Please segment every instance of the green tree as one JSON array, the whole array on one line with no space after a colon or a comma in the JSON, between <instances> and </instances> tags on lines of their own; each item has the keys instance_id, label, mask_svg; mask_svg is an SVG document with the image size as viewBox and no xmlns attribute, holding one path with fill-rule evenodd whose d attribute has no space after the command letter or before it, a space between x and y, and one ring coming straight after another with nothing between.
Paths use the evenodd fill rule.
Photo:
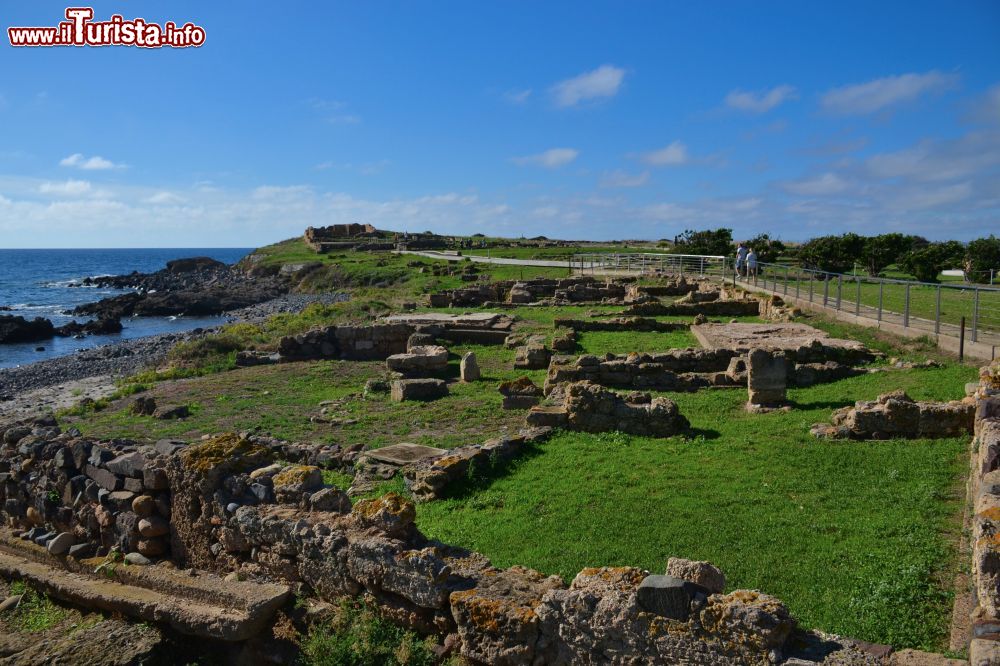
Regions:
<instances>
[{"instance_id":1,"label":"green tree","mask_svg":"<svg viewBox=\"0 0 1000 666\"><path fill-rule=\"evenodd\" d=\"M889 233L866 238L862 250L861 259L868 274L874 277L880 275L885 268L892 264L896 263L908 252L913 248L915 237L897 233Z\"/></svg>"},{"instance_id":2,"label":"green tree","mask_svg":"<svg viewBox=\"0 0 1000 666\"><path fill-rule=\"evenodd\" d=\"M906 272L914 276L918 281L934 283L938 282L941 271L948 268L963 265L966 253L966 249L961 242L954 241L931 243L920 249L912 250L905 255L899 263L901 268Z\"/></svg>"},{"instance_id":3,"label":"green tree","mask_svg":"<svg viewBox=\"0 0 1000 666\"><path fill-rule=\"evenodd\" d=\"M786 250L786 246L782 241L775 239L771 239L768 234L761 234L746 242L746 247L754 250L759 262L768 263L774 263Z\"/></svg>"},{"instance_id":4,"label":"green tree","mask_svg":"<svg viewBox=\"0 0 1000 666\"><path fill-rule=\"evenodd\" d=\"M966 279L975 282L987 282L991 274L990 271L1000 271L1000 239L991 234L989 237L974 240L967 244L963 267L966 274Z\"/></svg>"},{"instance_id":5,"label":"green tree","mask_svg":"<svg viewBox=\"0 0 1000 666\"><path fill-rule=\"evenodd\" d=\"M798 255L801 265L806 268L835 273L846 273L853 268L856 260L861 256L865 242L865 238L853 233L847 233L840 236L823 236L812 239L799 248Z\"/></svg>"},{"instance_id":6,"label":"green tree","mask_svg":"<svg viewBox=\"0 0 1000 666\"><path fill-rule=\"evenodd\" d=\"M683 254L710 255L716 255L727 256L731 254L734 248L731 229L725 228L698 231L688 230L675 238L674 243L676 251Z\"/></svg>"}]
</instances>

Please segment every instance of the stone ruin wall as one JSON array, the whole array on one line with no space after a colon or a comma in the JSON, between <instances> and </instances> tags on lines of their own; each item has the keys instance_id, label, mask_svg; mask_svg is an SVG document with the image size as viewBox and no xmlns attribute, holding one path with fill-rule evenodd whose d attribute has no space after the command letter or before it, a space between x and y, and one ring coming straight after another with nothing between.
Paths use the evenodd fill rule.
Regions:
<instances>
[{"instance_id":1,"label":"stone ruin wall","mask_svg":"<svg viewBox=\"0 0 1000 666\"><path fill-rule=\"evenodd\" d=\"M990 366L982 369L978 386L974 386L973 398L976 404L974 419L974 436L971 443L970 472L968 487L968 500L971 506L972 583L975 596L975 608L972 613L972 638L969 654L971 664L1000 664L1000 361L994 361Z\"/></svg>"},{"instance_id":2,"label":"stone ruin wall","mask_svg":"<svg viewBox=\"0 0 1000 666\"><path fill-rule=\"evenodd\" d=\"M666 353L615 355L554 356L550 362L544 388L547 396L557 385L568 382L587 381L610 387L638 390L684 391L710 387L738 387L747 385L746 368L746 355L736 350L722 348L677 350ZM865 373L859 366L874 360L874 356L866 350L822 345L817 341L811 345L784 351L788 362L787 385L792 386L806 386L833 381Z\"/></svg>"},{"instance_id":3,"label":"stone ruin wall","mask_svg":"<svg viewBox=\"0 0 1000 666\"><path fill-rule=\"evenodd\" d=\"M772 596L740 589L724 595L694 562L671 571L690 571L689 581L629 567L584 568L568 586L559 578L518 566L500 570L482 555L429 540L414 525L414 505L395 494L354 503L340 490L324 485L317 466L273 464L278 450L266 439L226 435L184 446L169 441L152 448L91 441L47 423L18 425L4 429L0 491L4 526L18 536L63 530L75 546L90 544L87 552L53 551L53 558L104 555L113 547L130 554L140 536L132 506L88 491L111 462L139 452L131 468L111 473L119 481L143 479L142 492L169 503L169 548L149 559L172 558L177 565L261 580L298 584L322 599L333 601L344 595L368 595L392 621L422 632L448 636L464 657L489 664L549 664L662 662L700 664L765 664L777 661L795 624L784 605ZM78 469L76 457L86 450L117 453L100 467ZM102 509L114 519L96 519ZM488 442L478 455L491 455Z\"/></svg>"}]
</instances>

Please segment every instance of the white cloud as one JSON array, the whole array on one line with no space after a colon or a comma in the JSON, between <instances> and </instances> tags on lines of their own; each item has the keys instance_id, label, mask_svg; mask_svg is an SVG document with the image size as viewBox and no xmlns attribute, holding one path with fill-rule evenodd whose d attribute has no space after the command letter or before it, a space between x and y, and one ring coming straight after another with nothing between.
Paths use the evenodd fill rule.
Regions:
<instances>
[{"instance_id":1,"label":"white cloud","mask_svg":"<svg viewBox=\"0 0 1000 666\"><path fill-rule=\"evenodd\" d=\"M579 156L579 151L571 148L553 148L538 154L512 158L513 163L522 166L539 166L552 169L561 167L574 161Z\"/></svg>"},{"instance_id":2,"label":"white cloud","mask_svg":"<svg viewBox=\"0 0 1000 666\"><path fill-rule=\"evenodd\" d=\"M848 183L843 178L833 172L828 172L812 178L786 182L782 184L783 188L787 191L794 194L806 196L822 196L836 194L842 192L848 188Z\"/></svg>"},{"instance_id":3,"label":"white cloud","mask_svg":"<svg viewBox=\"0 0 1000 666\"><path fill-rule=\"evenodd\" d=\"M611 65L602 65L596 69L557 83L551 89L556 105L560 107L572 107L586 101L610 98L617 94L624 80L625 70Z\"/></svg>"},{"instance_id":4,"label":"white cloud","mask_svg":"<svg viewBox=\"0 0 1000 666\"><path fill-rule=\"evenodd\" d=\"M391 165L391 161L387 159L357 164L351 163L339 163L332 161L321 162L313 167L320 171L333 169L354 172L366 176L379 174Z\"/></svg>"},{"instance_id":5,"label":"white cloud","mask_svg":"<svg viewBox=\"0 0 1000 666\"><path fill-rule=\"evenodd\" d=\"M972 115L972 120L989 124L1000 124L1000 82L989 88L976 102Z\"/></svg>"},{"instance_id":6,"label":"white cloud","mask_svg":"<svg viewBox=\"0 0 1000 666\"><path fill-rule=\"evenodd\" d=\"M620 170L610 172L606 172L601 179L601 187L610 188L627 188L640 187L648 183L650 175L648 170L637 174L633 174Z\"/></svg>"},{"instance_id":7,"label":"white cloud","mask_svg":"<svg viewBox=\"0 0 1000 666\"><path fill-rule=\"evenodd\" d=\"M524 89L520 90L514 89L516 90L509 90L503 94L503 98L510 104L519 105L526 103L532 93L532 89Z\"/></svg>"},{"instance_id":8,"label":"white cloud","mask_svg":"<svg viewBox=\"0 0 1000 666\"><path fill-rule=\"evenodd\" d=\"M111 161L99 156L93 156L89 158L80 153L75 153L61 160L59 164L65 167L73 167L85 170L104 170L124 168L124 165L115 164Z\"/></svg>"},{"instance_id":9,"label":"white cloud","mask_svg":"<svg viewBox=\"0 0 1000 666\"><path fill-rule=\"evenodd\" d=\"M677 140L662 148L642 155L642 160L648 164L655 166L674 166L681 165L689 161L689 157L687 147L681 141Z\"/></svg>"},{"instance_id":10,"label":"white cloud","mask_svg":"<svg viewBox=\"0 0 1000 666\"><path fill-rule=\"evenodd\" d=\"M987 170L1000 165L1000 132L972 132L960 138L951 140L925 140L913 147L894 152L873 155L865 162L867 174L881 179L907 178L919 181L935 181L961 179L976 174L987 175Z\"/></svg>"},{"instance_id":11,"label":"white cloud","mask_svg":"<svg viewBox=\"0 0 1000 666\"><path fill-rule=\"evenodd\" d=\"M59 196L79 196L87 194L91 191L91 184L87 181L71 179L63 182L44 182L39 185L38 192L45 194L49 194Z\"/></svg>"},{"instance_id":12,"label":"white cloud","mask_svg":"<svg viewBox=\"0 0 1000 666\"><path fill-rule=\"evenodd\" d=\"M933 70L923 74L913 73L886 77L862 83L835 88L822 95L820 101L822 107L829 112L844 115L860 115L873 113L901 103L912 101L925 94L940 93L957 86L958 76L953 74L946 74Z\"/></svg>"},{"instance_id":13,"label":"white cloud","mask_svg":"<svg viewBox=\"0 0 1000 666\"><path fill-rule=\"evenodd\" d=\"M795 87L788 85L780 85L768 90L752 91L733 90L725 98L726 105L735 109L757 113L762 113L770 110L789 100L796 99L798 96Z\"/></svg>"},{"instance_id":14,"label":"white cloud","mask_svg":"<svg viewBox=\"0 0 1000 666\"><path fill-rule=\"evenodd\" d=\"M354 114L336 114L327 117L326 121L331 124L357 124L361 122L361 117Z\"/></svg>"},{"instance_id":15,"label":"white cloud","mask_svg":"<svg viewBox=\"0 0 1000 666\"><path fill-rule=\"evenodd\" d=\"M887 201L887 206L892 209L903 210L921 210L930 209L949 204L954 204L968 199L972 194L972 187L970 183L965 182L936 188L921 187L917 188L908 188Z\"/></svg>"},{"instance_id":16,"label":"white cloud","mask_svg":"<svg viewBox=\"0 0 1000 666\"><path fill-rule=\"evenodd\" d=\"M257 187L253 190L252 195L253 199L262 200L281 199L291 197L295 197L307 195L312 195L312 189L308 186L304 185L282 186L271 186L265 185Z\"/></svg>"},{"instance_id":17,"label":"white cloud","mask_svg":"<svg viewBox=\"0 0 1000 666\"><path fill-rule=\"evenodd\" d=\"M177 204L185 202L183 198L171 192L165 191L160 191L143 200L147 203L154 204Z\"/></svg>"}]
</instances>

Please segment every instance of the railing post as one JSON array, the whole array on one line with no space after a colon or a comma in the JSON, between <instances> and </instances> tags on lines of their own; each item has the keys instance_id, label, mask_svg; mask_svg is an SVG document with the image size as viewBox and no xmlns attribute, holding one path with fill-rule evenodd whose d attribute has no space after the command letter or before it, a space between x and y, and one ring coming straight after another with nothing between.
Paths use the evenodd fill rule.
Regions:
<instances>
[{"instance_id":1,"label":"railing post","mask_svg":"<svg viewBox=\"0 0 1000 666\"><path fill-rule=\"evenodd\" d=\"M841 307L842 297L843 275L838 275L837 295L836 304L836 310L840 311Z\"/></svg>"},{"instance_id":2,"label":"railing post","mask_svg":"<svg viewBox=\"0 0 1000 666\"><path fill-rule=\"evenodd\" d=\"M786 267L785 273L784 288L783 294L787 296L788 292L788 285L790 273L790 268Z\"/></svg>"},{"instance_id":3,"label":"railing post","mask_svg":"<svg viewBox=\"0 0 1000 666\"><path fill-rule=\"evenodd\" d=\"M935 323L935 333L936 335L940 334L941 314L941 294L942 288L940 284L938 284L936 291Z\"/></svg>"},{"instance_id":4,"label":"railing post","mask_svg":"<svg viewBox=\"0 0 1000 666\"><path fill-rule=\"evenodd\" d=\"M978 321L979 307L980 291L978 287L976 287L974 293L974 300L973 315L971 337L971 342L977 342L977 335Z\"/></svg>"},{"instance_id":5,"label":"railing post","mask_svg":"<svg viewBox=\"0 0 1000 666\"><path fill-rule=\"evenodd\" d=\"M799 298L800 293L801 271L800 269L796 269L796 285L795 298Z\"/></svg>"},{"instance_id":6,"label":"railing post","mask_svg":"<svg viewBox=\"0 0 1000 666\"><path fill-rule=\"evenodd\" d=\"M856 317L860 316L861 294L861 280L860 276L856 276L856 291L855 314Z\"/></svg>"},{"instance_id":7,"label":"railing post","mask_svg":"<svg viewBox=\"0 0 1000 666\"><path fill-rule=\"evenodd\" d=\"M904 305L903 324L904 328L909 326L910 297L910 283L906 283L905 288L905 300Z\"/></svg>"},{"instance_id":8,"label":"railing post","mask_svg":"<svg viewBox=\"0 0 1000 666\"><path fill-rule=\"evenodd\" d=\"M701 256L700 263L700 273L703 277L705 274L705 258Z\"/></svg>"},{"instance_id":9,"label":"railing post","mask_svg":"<svg viewBox=\"0 0 1000 666\"><path fill-rule=\"evenodd\" d=\"M880 279L879 282L878 308L877 315L877 320L882 321L883 309L884 281Z\"/></svg>"},{"instance_id":10,"label":"railing post","mask_svg":"<svg viewBox=\"0 0 1000 666\"><path fill-rule=\"evenodd\" d=\"M829 298L829 274L824 273L824 282L823 307L827 307Z\"/></svg>"}]
</instances>

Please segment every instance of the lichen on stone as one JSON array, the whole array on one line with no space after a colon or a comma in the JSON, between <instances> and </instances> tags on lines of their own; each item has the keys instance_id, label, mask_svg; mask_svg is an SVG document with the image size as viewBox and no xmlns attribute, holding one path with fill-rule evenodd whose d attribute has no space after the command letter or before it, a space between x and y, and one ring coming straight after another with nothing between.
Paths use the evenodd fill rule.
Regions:
<instances>
[{"instance_id":1,"label":"lichen on stone","mask_svg":"<svg viewBox=\"0 0 1000 666\"><path fill-rule=\"evenodd\" d=\"M224 468L230 471L236 471L245 466L254 467L259 466L260 458L270 458L272 454L267 448L233 433L225 433L202 443L190 446L182 454L185 467L199 471L205 472L218 468ZM252 464L247 461L253 459Z\"/></svg>"}]
</instances>

